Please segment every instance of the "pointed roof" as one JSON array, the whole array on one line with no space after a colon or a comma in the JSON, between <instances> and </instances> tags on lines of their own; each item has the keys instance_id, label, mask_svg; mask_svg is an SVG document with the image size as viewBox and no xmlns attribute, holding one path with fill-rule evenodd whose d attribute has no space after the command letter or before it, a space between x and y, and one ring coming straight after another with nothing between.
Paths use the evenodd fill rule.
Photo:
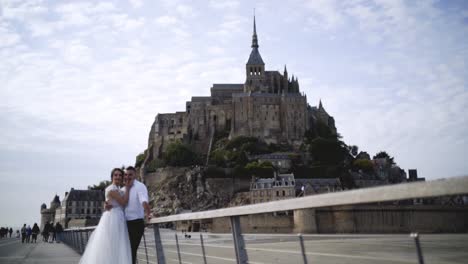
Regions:
<instances>
[{"instance_id":1,"label":"pointed roof","mask_svg":"<svg viewBox=\"0 0 468 264\"><path fill-rule=\"evenodd\" d=\"M321 100L320 98L319 103L319 109L323 109L324 110Z\"/></svg>"},{"instance_id":2,"label":"pointed roof","mask_svg":"<svg viewBox=\"0 0 468 264\"><path fill-rule=\"evenodd\" d=\"M54 200L53 198L52 203L60 203L60 200L58 195L55 195Z\"/></svg>"},{"instance_id":3,"label":"pointed roof","mask_svg":"<svg viewBox=\"0 0 468 264\"><path fill-rule=\"evenodd\" d=\"M258 40L256 31L256 27L255 14L254 16L253 31L252 42L252 46L251 44L252 50L248 60L247 64L259 64L264 65L263 59L262 58L258 50L259 45L258 44Z\"/></svg>"},{"instance_id":4,"label":"pointed roof","mask_svg":"<svg viewBox=\"0 0 468 264\"><path fill-rule=\"evenodd\" d=\"M258 40L256 30L256 25L255 14L254 17L253 30L252 43L251 47L253 48L257 48L259 47L258 42Z\"/></svg>"}]
</instances>

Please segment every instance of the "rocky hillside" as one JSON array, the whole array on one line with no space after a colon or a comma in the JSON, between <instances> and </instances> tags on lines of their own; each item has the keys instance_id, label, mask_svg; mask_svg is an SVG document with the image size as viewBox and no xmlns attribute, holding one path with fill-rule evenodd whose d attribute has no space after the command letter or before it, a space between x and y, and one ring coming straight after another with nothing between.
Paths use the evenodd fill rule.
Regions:
<instances>
[{"instance_id":1,"label":"rocky hillside","mask_svg":"<svg viewBox=\"0 0 468 264\"><path fill-rule=\"evenodd\" d=\"M232 199L235 192L231 179L205 179L203 167L195 166L196 167L174 168L168 167L160 169L156 172L145 176L147 182L150 195L150 202L153 212L157 216L162 216L176 214L186 211L199 211L227 207Z\"/></svg>"}]
</instances>

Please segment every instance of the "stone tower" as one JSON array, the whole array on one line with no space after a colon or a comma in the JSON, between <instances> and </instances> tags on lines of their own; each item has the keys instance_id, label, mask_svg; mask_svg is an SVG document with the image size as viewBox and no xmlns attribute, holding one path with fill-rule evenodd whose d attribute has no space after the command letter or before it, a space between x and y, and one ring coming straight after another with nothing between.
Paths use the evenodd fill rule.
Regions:
<instances>
[{"instance_id":1,"label":"stone tower","mask_svg":"<svg viewBox=\"0 0 468 264\"><path fill-rule=\"evenodd\" d=\"M42 203L40 213L41 211L41 220L40 229L43 230L45 223L49 222L53 222L55 218L55 215L56 209L60 207L60 200L58 195L55 195L55 196L51 202L50 204L50 208L48 210L46 204L43 204Z\"/></svg>"},{"instance_id":2,"label":"stone tower","mask_svg":"<svg viewBox=\"0 0 468 264\"><path fill-rule=\"evenodd\" d=\"M265 87L264 83L265 75L265 64L263 61L258 49L259 47L258 43L258 39L256 31L256 26L255 15L254 18L253 26L252 45L251 43L252 50L248 60L246 64L246 78L244 92L265 92Z\"/></svg>"}]
</instances>

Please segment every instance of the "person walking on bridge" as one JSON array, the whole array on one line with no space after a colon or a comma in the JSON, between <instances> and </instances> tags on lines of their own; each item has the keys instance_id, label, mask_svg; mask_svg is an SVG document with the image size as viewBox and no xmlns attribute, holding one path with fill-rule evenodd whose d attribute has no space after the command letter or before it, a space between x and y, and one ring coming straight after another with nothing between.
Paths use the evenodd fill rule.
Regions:
<instances>
[{"instance_id":1,"label":"person walking on bridge","mask_svg":"<svg viewBox=\"0 0 468 264\"><path fill-rule=\"evenodd\" d=\"M11 238L13 231L13 230L11 227L9 230L9 237Z\"/></svg>"},{"instance_id":2,"label":"person walking on bridge","mask_svg":"<svg viewBox=\"0 0 468 264\"><path fill-rule=\"evenodd\" d=\"M37 237L40 232L40 230L37 224L38 223L35 223L32 229L32 239L31 244L32 242L37 243Z\"/></svg>"},{"instance_id":3,"label":"person walking on bridge","mask_svg":"<svg viewBox=\"0 0 468 264\"><path fill-rule=\"evenodd\" d=\"M21 233L22 243L24 243L26 239L26 234L27 236L26 231L27 228L25 223L21 229Z\"/></svg>"},{"instance_id":4,"label":"person walking on bridge","mask_svg":"<svg viewBox=\"0 0 468 264\"><path fill-rule=\"evenodd\" d=\"M32 231L31 227L28 225L28 227L26 229L26 242L29 243L30 243L31 239Z\"/></svg>"},{"instance_id":5,"label":"person walking on bridge","mask_svg":"<svg viewBox=\"0 0 468 264\"><path fill-rule=\"evenodd\" d=\"M56 242L59 243L62 239L61 234L62 236L63 229L62 225L58 222L57 221L55 228L56 238Z\"/></svg>"}]
</instances>

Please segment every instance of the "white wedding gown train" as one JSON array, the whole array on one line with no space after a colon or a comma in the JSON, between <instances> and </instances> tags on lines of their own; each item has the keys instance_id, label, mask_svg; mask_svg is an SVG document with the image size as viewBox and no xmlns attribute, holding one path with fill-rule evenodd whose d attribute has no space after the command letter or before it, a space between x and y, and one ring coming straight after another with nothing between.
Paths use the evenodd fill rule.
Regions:
<instances>
[{"instance_id":1,"label":"white wedding gown train","mask_svg":"<svg viewBox=\"0 0 468 264\"><path fill-rule=\"evenodd\" d=\"M131 251L127 226L123 208L116 202L111 200L110 202L113 207L110 211L105 211L102 216L97 227L92 233L87 244L85 251L79 263L84 264L131 264L132 262ZM105 189L106 200L110 190L119 190L118 186L112 185Z\"/></svg>"}]
</instances>

